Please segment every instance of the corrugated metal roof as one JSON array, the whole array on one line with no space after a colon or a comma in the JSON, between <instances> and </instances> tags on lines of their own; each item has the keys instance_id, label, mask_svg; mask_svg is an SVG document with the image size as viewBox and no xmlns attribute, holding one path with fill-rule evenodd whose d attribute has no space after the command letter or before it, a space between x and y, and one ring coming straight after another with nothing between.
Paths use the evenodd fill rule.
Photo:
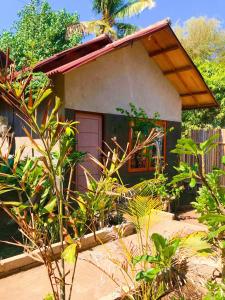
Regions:
<instances>
[{"instance_id":1,"label":"corrugated metal roof","mask_svg":"<svg viewBox=\"0 0 225 300\"><path fill-rule=\"evenodd\" d=\"M124 47L137 40L143 38L156 31L168 26L169 22L168 20L164 20L162 21L157 23L139 31L133 34L120 39L113 42L109 42L106 46L77 59L76 60L61 66L52 70L48 72L48 75L59 74L59 73L63 74L68 72L73 69L78 67L91 61L96 59L96 58L108 53L116 49Z\"/></svg>"},{"instance_id":2,"label":"corrugated metal roof","mask_svg":"<svg viewBox=\"0 0 225 300\"><path fill-rule=\"evenodd\" d=\"M63 51L54 55L53 56L42 61L37 64L34 69L35 72L41 71L47 73L51 72L51 70L55 69L61 66L69 63L87 55L88 54L102 48L107 45L107 44L112 42L111 38L107 35L104 34L91 40L72 48Z\"/></svg>"}]
</instances>

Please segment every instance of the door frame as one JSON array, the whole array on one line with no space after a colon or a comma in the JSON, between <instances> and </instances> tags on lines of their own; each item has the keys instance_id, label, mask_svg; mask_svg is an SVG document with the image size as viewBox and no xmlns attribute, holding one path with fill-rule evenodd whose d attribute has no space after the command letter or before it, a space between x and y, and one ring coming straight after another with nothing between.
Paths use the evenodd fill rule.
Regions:
<instances>
[{"instance_id":1,"label":"door frame","mask_svg":"<svg viewBox=\"0 0 225 300\"><path fill-rule=\"evenodd\" d=\"M103 149L104 131L104 114L102 113L86 111L78 110L74 110L74 118L75 122L77 120L76 117L77 114L83 114L96 115L101 117L101 128L102 126L101 131L101 141L100 145L101 149ZM78 185L77 180L78 176L77 178L77 166L75 169L75 187L77 188ZM76 145L76 151L77 149L78 141ZM102 158L102 156L100 153L100 158ZM78 136L79 134L79 130L77 134Z\"/></svg>"}]
</instances>

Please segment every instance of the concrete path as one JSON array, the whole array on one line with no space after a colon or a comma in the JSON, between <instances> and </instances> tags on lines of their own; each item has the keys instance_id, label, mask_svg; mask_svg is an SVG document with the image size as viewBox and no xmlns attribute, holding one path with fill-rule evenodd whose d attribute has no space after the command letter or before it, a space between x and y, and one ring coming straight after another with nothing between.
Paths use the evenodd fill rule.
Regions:
<instances>
[{"instance_id":1,"label":"concrete path","mask_svg":"<svg viewBox=\"0 0 225 300\"><path fill-rule=\"evenodd\" d=\"M107 249L111 249L111 253L115 253L115 256L119 256L119 248L116 240L107 244L96 247L80 254L77 266L72 300L98 300L112 293L118 288L115 283L101 271L83 259L91 259L109 273L119 277L119 273L114 264L112 264L108 259ZM51 291L46 272L44 267L40 266L27 271L22 272L0 280L0 299L5 300L40 300ZM151 232L157 232L162 234L165 236L172 236L178 233L182 235L185 235L192 232L204 230L204 227L183 222L173 221L161 221L152 227ZM123 239L128 243L136 244L136 234Z\"/></svg>"}]
</instances>

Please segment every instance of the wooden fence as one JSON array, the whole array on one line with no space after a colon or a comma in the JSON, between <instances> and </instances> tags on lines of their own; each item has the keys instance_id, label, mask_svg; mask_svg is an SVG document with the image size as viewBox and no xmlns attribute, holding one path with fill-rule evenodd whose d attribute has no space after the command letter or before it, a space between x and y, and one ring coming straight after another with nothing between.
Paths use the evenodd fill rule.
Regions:
<instances>
[{"instance_id":1,"label":"wooden fence","mask_svg":"<svg viewBox=\"0 0 225 300\"><path fill-rule=\"evenodd\" d=\"M218 167L224 170L225 170L225 166L222 163L222 157L225 156L225 129L211 129L207 130L192 130L190 134L190 137L198 144L205 141L206 140L211 136L217 134L219 134L219 136L217 140L216 139L217 147L214 148L206 155L205 160L205 169L207 173L211 171L214 167ZM195 162L193 157L189 155L185 155L182 157L182 161L186 162L189 164L193 165ZM222 177L221 178L221 183L224 187L225 185L225 176L224 176Z\"/></svg>"}]
</instances>

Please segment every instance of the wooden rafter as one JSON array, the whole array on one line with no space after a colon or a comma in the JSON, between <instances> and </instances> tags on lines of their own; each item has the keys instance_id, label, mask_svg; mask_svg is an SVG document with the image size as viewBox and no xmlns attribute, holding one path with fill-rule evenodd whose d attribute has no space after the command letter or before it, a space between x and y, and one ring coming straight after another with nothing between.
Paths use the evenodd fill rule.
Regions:
<instances>
[{"instance_id":1,"label":"wooden rafter","mask_svg":"<svg viewBox=\"0 0 225 300\"><path fill-rule=\"evenodd\" d=\"M163 74L167 76L168 75L175 74L173 73L178 73L191 70L194 68L190 65L186 65L188 66L184 66L179 68L171 69L173 70L164 71Z\"/></svg>"},{"instance_id":2,"label":"wooden rafter","mask_svg":"<svg viewBox=\"0 0 225 300\"><path fill-rule=\"evenodd\" d=\"M152 36L152 38L157 46L160 48L161 48L161 54L165 57L172 67L172 69L176 69L176 68L173 63L171 59L168 55L168 52L170 51L163 51L166 50L162 48L160 44L154 36ZM189 88L184 79L181 77L179 72L177 73L176 74L176 75L182 83L188 92L188 94L191 94L192 92ZM195 101L198 106L199 102L195 95L191 95ZM176 45L177 49L180 49L180 46L178 45ZM169 48L165 48L168 49L172 47L167 47Z\"/></svg>"},{"instance_id":3,"label":"wooden rafter","mask_svg":"<svg viewBox=\"0 0 225 300\"><path fill-rule=\"evenodd\" d=\"M150 52L149 55L151 57L153 57L163 54L179 49L179 46L178 45L174 45L163 49L157 50L153 52ZM155 39L154 40L155 42Z\"/></svg>"},{"instance_id":4,"label":"wooden rafter","mask_svg":"<svg viewBox=\"0 0 225 300\"><path fill-rule=\"evenodd\" d=\"M188 93L180 94L180 98L181 97L196 96L208 94L208 91L202 91L198 92L194 92Z\"/></svg>"}]
</instances>

